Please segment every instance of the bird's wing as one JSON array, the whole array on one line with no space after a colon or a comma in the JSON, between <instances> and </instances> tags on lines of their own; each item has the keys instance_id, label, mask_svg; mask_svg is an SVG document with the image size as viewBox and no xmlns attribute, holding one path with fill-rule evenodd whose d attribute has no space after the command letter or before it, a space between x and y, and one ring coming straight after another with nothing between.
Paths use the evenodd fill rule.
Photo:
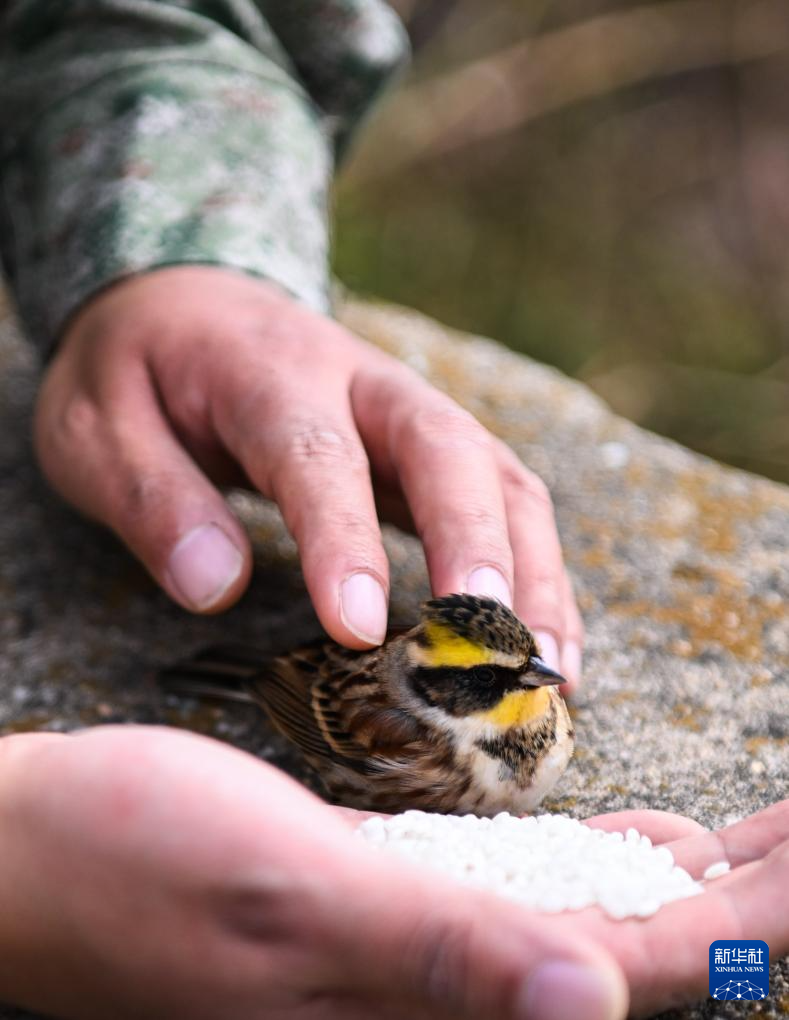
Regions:
<instances>
[{"instance_id":1,"label":"bird's wing","mask_svg":"<svg viewBox=\"0 0 789 1020\"><path fill-rule=\"evenodd\" d=\"M311 691L319 675L319 649L311 648L275 659L246 683L246 688L252 696L266 711L277 728L307 755L319 759L331 759L336 753L326 739L312 710Z\"/></svg>"},{"instance_id":2,"label":"bird's wing","mask_svg":"<svg viewBox=\"0 0 789 1020\"><path fill-rule=\"evenodd\" d=\"M389 703L386 691L369 669L375 653L350 654L327 643L281 657L247 685L254 697L262 703L279 729L307 754L320 759L338 761L357 771L375 771L393 755L408 756L408 747L423 736L423 727L411 716Z\"/></svg>"}]
</instances>

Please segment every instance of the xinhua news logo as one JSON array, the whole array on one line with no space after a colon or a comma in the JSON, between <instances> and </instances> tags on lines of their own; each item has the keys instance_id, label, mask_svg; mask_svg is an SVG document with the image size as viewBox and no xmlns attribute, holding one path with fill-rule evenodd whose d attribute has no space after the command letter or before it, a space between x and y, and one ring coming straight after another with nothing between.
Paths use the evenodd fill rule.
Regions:
<instances>
[{"instance_id":1,"label":"xinhua news logo","mask_svg":"<svg viewBox=\"0 0 789 1020\"><path fill-rule=\"evenodd\" d=\"M769 948L763 940L717 940L709 946L709 993L712 998L720 1000L753 1000L765 998L769 992Z\"/></svg>"}]
</instances>

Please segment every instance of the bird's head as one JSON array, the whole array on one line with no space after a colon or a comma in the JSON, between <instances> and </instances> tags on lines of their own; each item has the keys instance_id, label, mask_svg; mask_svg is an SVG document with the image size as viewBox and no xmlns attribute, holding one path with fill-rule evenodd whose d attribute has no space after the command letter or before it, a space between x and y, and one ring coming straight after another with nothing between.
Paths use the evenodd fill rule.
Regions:
<instances>
[{"instance_id":1,"label":"bird's head","mask_svg":"<svg viewBox=\"0 0 789 1020\"><path fill-rule=\"evenodd\" d=\"M565 681L541 660L533 634L508 608L495 599L464 594L454 594L430 600L423 604L421 623L406 636L408 681L413 693L428 706L454 717L474 717L497 728L508 729L542 716L550 702L549 688Z\"/></svg>"}]
</instances>

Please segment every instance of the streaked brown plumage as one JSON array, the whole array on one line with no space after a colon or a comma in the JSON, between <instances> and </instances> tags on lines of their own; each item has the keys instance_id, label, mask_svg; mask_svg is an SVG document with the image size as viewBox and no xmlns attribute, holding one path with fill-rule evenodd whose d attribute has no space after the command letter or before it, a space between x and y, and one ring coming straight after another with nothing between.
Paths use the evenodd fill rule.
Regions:
<instances>
[{"instance_id":1,"label":"streaked brown plumage","mask_svg":"<svg viewBox=\"0 0 789 1020\"><path fill-rule=\"evenodd\" d=\"M298 745L334 800L349 806L391 812L409 808L488 815L503 811L531 811L564 771L572 753L573 732L564 703L555 686L563 681L540 661L533 635L507 608L492 599L455 594L425 602L420 623L411 630L390 635L382 647L365 652L351 652L328 639L265 663L254 650L212 649L195 660L164 670L160 677L170 690L241 698L261 704L279 730Z\"/></svg>"}]
</instances>

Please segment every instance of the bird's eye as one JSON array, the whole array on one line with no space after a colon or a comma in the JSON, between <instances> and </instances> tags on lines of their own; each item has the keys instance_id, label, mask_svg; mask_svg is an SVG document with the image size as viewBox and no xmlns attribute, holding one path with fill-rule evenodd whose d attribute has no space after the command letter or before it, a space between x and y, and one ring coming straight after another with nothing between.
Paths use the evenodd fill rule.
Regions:
<instances>
[{"instance_id":1,"label":"bird's eye","mask_svg":"<svg viewBox=\"0 0 789 1020\"><path fill-rule=\"evenodd\" d=\"M475 667L473 671L475 681L482 685L491 686L495 683L496 677L494 671L487 667Z\"/></svg>"}]
</instances>

